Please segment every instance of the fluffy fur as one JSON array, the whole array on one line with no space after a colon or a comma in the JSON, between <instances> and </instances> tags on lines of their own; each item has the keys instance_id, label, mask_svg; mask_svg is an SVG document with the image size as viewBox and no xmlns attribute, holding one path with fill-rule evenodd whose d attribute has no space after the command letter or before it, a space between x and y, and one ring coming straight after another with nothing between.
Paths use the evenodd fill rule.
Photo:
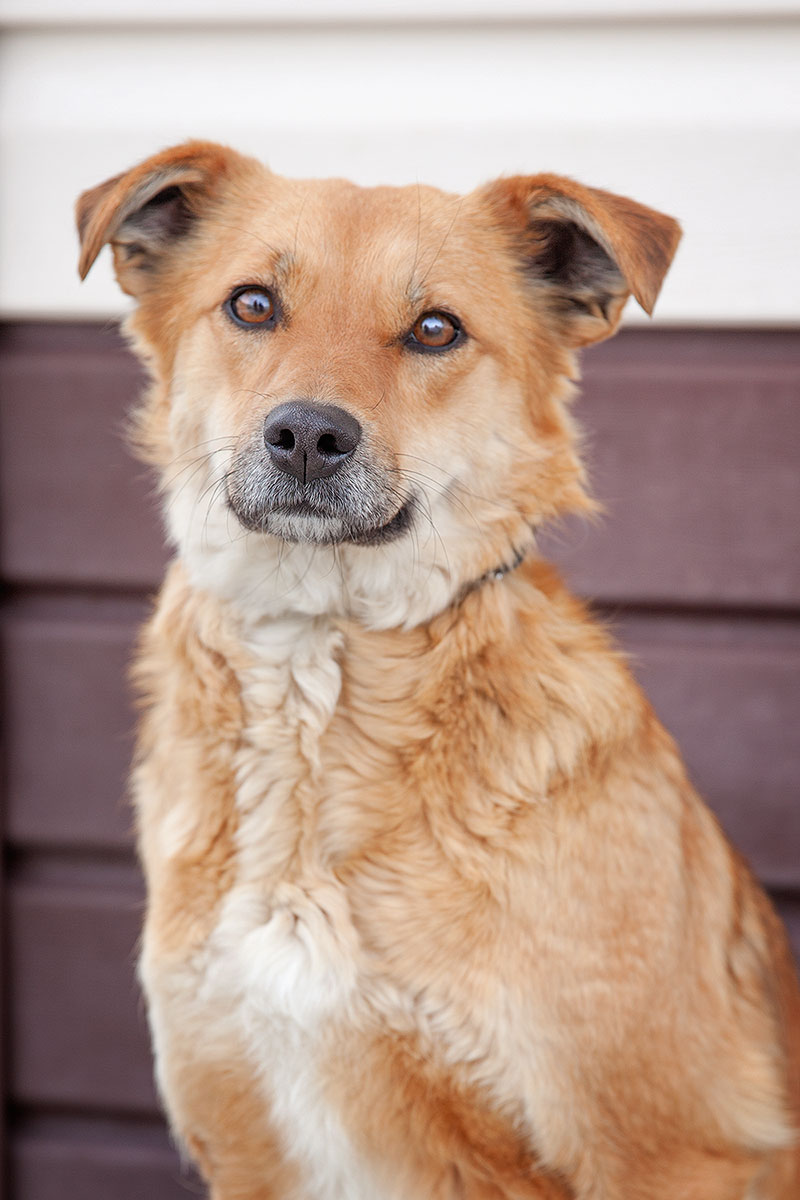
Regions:
<instances>
[{"instance_id":1,"label":"fluffy fur","mask_svg":"<svg viewBox=\"0 0 800 1200\"><path fill-rule=\"evenodd\" d=\"M138 444L159 472L175 559L142 642L135 673L145 701L133 787L149 898L141 966L162 1093L176 1134L205 1174L214 1200L784 1200L800 1196L798 991L783 932L768 902L688 782L678 754L607 637L536 554L535 531L548 518L589 508L567 407L577 348L613 333L630 292L650 311L680 236L673 220L627 200L549 175L503 179L461 199L427 188L362 190L342 181L289 182L222 146L194 142L167 151L84 195L78 203L82 274L110 241L120 284L139 301L127 328L154 379L138 417ZM345 408L364 430L357 452L332 478L296 484L270 462L263 423L279 405L297 399ZM237 326L225 304L236 287L268 288L278 315L268 328ZM455 315L464 335L451 349L423 353L408 337L423 312Z\"/></svg>"}]
</instances>

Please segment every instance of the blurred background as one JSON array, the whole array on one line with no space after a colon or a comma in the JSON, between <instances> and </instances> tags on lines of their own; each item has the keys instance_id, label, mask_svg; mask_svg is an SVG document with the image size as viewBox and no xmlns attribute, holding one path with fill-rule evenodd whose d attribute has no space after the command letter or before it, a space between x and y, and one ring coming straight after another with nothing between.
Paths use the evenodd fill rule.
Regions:
<instances>
[{"instance_id":1,"label":"blurred background","mask_svg":"<svg viewBox=\"0 0 800 1200\"><path fill-rule=\"evenodd\" d=\"M424 181L463 191L498 173L556 171L628 195L680 218L686 236L651 323L633 308L618 338L584 355L585 391L576 411L586 431L593 487L608 512L601 526L560 529L548 546L573 584L616 628L661 716L682 743L693 777L770 890L800 945L800 280L800 4L782 0L346 0L0 0L0 627L3 662L3 812L5 1191L10 1200L170 1200L202 1192L171 1150L159 1113L133 963L143 900L124 791L134 717L125 676L132 643L166 560L149 478L124 449L124 420L142 380L116 329L124 304L111 279L107 250L84 286L78 286L72 208L76 194L172 142L193 136L224 140L288 174L349 176L364 184Z\"/></svg>"}]
</instances>

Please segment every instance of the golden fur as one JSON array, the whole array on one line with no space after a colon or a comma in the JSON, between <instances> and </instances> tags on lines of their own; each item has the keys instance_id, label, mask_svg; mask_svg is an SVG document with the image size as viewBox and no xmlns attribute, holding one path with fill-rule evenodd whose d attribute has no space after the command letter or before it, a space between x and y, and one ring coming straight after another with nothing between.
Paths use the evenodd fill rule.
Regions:
<instances>
[{"instance_id":1,"label":"golden fur","mask_svg":"<svg viewBox=\"0 0 800 1200\"><path fill-rule=\"evenodd\" d=\"M535 531L548 518L589 508L568 410L575 349L613 333L630 292L650 311L680 237L674 221L630 201L549 175L503 179L461 199L427 188L361 190L345 182L290 182L226 148L199 141L169 150L84 195L78 203L82 275L110 241L121 286L139 302L127 328L154 377L136 427L143 453L159 469L175 560L142 641L136 672L145 705L133 786L149 897L142 961L160 1085L175 1130L220 1200L784 1200L800 1196L798 990L783 932L766 899L688 782L678 754L609 639L536 554ZM292 516L272 507L263 422L280 404L299 398L346 409L363 428L351 514ZM281 303L274 327L240 328L224 306L235 287L266 287ZM422 312L456 314L467 336L447 352L420 353L407 338ZM408 526L379 537L409 504Z\"/></svg>"}]
</instances>

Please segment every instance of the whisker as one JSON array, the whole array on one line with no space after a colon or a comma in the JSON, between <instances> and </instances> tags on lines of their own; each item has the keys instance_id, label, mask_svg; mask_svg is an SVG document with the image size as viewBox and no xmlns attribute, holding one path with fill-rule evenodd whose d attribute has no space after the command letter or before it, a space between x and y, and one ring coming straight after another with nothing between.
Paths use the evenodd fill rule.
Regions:
<instances>
[{"instance_id":1,"label":"whisker","mask_svg":"<svg viewBox=\"0 0 800 1200\"><path fill-rule=\"evenodd\" d=\"M201 536L201 544L205 543L207 549L209 545L208 536L208 525L212 509L223 492L227 492L227 486L231 473L230 471L225 471L221 477L214 482L198 500L198 504L210 490L211 494L207 506ZM226 517L226 533L227 531L227 521L230 515L230 510L228 507L228 517Z\"/></svg>"},{"instance_id":2,"label":"whisker","mask_svg":"<svg viewBox=\"0 0 800 1200\"><path fill-rule=\"evenodd\" d=\"M417 180L417 199L418 215L414 258L407 286L407 292L412 294L413 286L413 282L417 267L420 247L421 229L421 190L419 180Z\"/></svg>"},{"instance_id":3,"label":"whisker","mask_svg":"<svg viewBox=\"0 0 800 1200\"><path fill-rule=\"evenodd\" d=\"M400 498L404 504L413 496L416 500L421 501L421 505L418 509L419 513L426 522L434 539L434 545L440 547L444 557L444 564L443 568L448 574L452 574L449 557L444 540L433 518L429 498L424 493L412 492L405 493L399 488L393 485L390 491L395 498ZM425 583L440 565L437 560L437 554L435 548L426 579ZM415 546L418 564L422 562L422 549L412 524L412 534L415 539Z\"/></svg>"},{"instance_id":4,"label":"whisker","mask_svg":"<svg viewBox=\"0 0 800 1200\"><path fill-rule=\"evenodd\" d=\"M215 217L215 223L220 226L238 232L243 233L259 242L273 255L277 257L280 253L277 247L267 241L262 237L251 230L247 228L228 222L221 221L218 217Z\"/></svg>"},{"instance_id":5,"label":"whisker","mask_svg":"<svg viewBox=\"0 0 800 1200\"><path fill-rule=\"evenodd\" d=\"M191 453L203 446L211 445L218 442L234 444L232 437L221 437L211 438L198 442L182 451L166 464L166 468L180 461L186 454Z\"/></svg>"},{"instance_id":6,"label":"whisker","mask_svg":"<svg viewBox=\"0 0 800 1200\"><path fill-rule=\"evenodd\" d=\"M385 399L387 394L387 390L383 389L382 393L377 403L368 410L368 411L372 412L376 411L378 407L382 404Z\"/></svg>"},{"instance_id":7,"label":"whisker","mask_svg":"<svg viewBox=\"0 0 800 1200\"><path fill-rule=\"evenodd\" d=\"M218 471L212 474L206 485L196 498L192 506L186 534L190 532L197 513L207 496L212 496L205 508L205 515L200 539L206 538L206 546L208 545L207 534L207 529L212 505L216 497L218 488L227 482L229 472L224 469L221 476ZM183 484L181 491L187 485Z\"/></svg>"},{"instance_id":8,"label":"whisker","mask_svg":"<svg viewBox=\"0 0 800 1200\"><path fill-rule=\"evenodd\" d=\"M183 493L188 486L208 463L210 455L206 455L197 460L191 473L183 482L178 490L171 495L165 511L170 512L178 499ZM176 477L177 479L180 475L180 471Z\"/></svg>"},{"instance_id":9,"label":"whisker","mask_svg":"<svg viewBox=\"0 0 800 1200\"><path fill-rule=\"evenodd\" d=\"M510 514L521 515L515 506L504 503L497 498L484 495L475 491L469 487L461 480L457 478L453 488L448 485L437 484L435 480L430 480L433 485L440 487L440 494L451 497L454 501L458 502L459 498L455 493L456 488L466 496L480 502L491 505ZM397 458L409 458L419 462L432 469L442 471L443 475L447 473L435 463L419 456L398 451ZM429 477L418 473L420 478L429 479Z\"/></svg>"},{"instance_id":10,"label":"whisker","mask_svg":"<svg viewBox=\"0 0 800 1200\"><path fill-rule=\"evenodd\" d=\"M269 402L278 398L276 393L266 393L250 388L241 387L235 389L229 394L231 399L241 394L250 395Z\"/></svg>"},{"instance_id":11,"label":"whisker","mask_svg":"<svg viewBox=\"0 0 800 1200\"><path fill-rule=\"evenodd\" d=\"M217 454L225 450L232 451L235 443L231 442L226 446L218 447L204 454L193 458L161 481L160 486L161 490L169 489L174 485L183 473L192 467L209 461ZM168 466L176 465L189 451L185 451L182 455L176 456Z\"/></svg>"},{"instance_id":12,"label":"whisker","mask_svg":"<svg viewBox=\"0 0 800 1200\"><path fill-rule=\"evenodd\" d=\"M419 472L401 468L396 468L397 472L406 478L420 480L423 484L427 482L436 494L460 507L473 523L479 532L482 528L481 524L468 506L455 492L449 485L442 485Z\"/></svg>"},{"instance_id":13,"label":"whisker","mask_svg":"<svg viewBox=\"0 0 800 1200\"><path fill-rule=\"evenodd\" d=\"M421 280L418 281L417 288L421 289L429 276L437 260L440 255L449 236L453 229L460 212L461 207L463 202L463 198L459 198L457 204L455 213L433 258Z\"/></svg>"}]
</instances>

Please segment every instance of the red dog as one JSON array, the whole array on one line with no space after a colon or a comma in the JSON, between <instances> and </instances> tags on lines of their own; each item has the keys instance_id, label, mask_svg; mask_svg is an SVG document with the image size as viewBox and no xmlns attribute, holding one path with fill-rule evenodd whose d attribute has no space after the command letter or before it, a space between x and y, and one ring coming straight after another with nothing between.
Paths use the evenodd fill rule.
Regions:
<instances>
[{"instance_id":1,"label":"red dog","mask_svg":"<svg viewBox=\"0 0 800 1200\"><path fill-rule=\"evenodd\" d=\"M548 517L588 507L567 408L576 348L612 334L630 292L649 312L680 237L673 220L627 200L551 175L503 179L460 199L428 188L362 190L344 182L289 182L224 147L196 142L167 151L84 195L78 203L82 275L110 241L121 286L139 301L127 328L154 377L139 417L140 444L161 473L169 530L178 552L142 645L137 674L147 701L134 784L149 901L142 964L161 1086L175 1129L223 1200L798 1200L799 997L783 933L766 899L688 782L676 750L607 637L536 554L535 532Z\"/></svg>"}]
</instances>

